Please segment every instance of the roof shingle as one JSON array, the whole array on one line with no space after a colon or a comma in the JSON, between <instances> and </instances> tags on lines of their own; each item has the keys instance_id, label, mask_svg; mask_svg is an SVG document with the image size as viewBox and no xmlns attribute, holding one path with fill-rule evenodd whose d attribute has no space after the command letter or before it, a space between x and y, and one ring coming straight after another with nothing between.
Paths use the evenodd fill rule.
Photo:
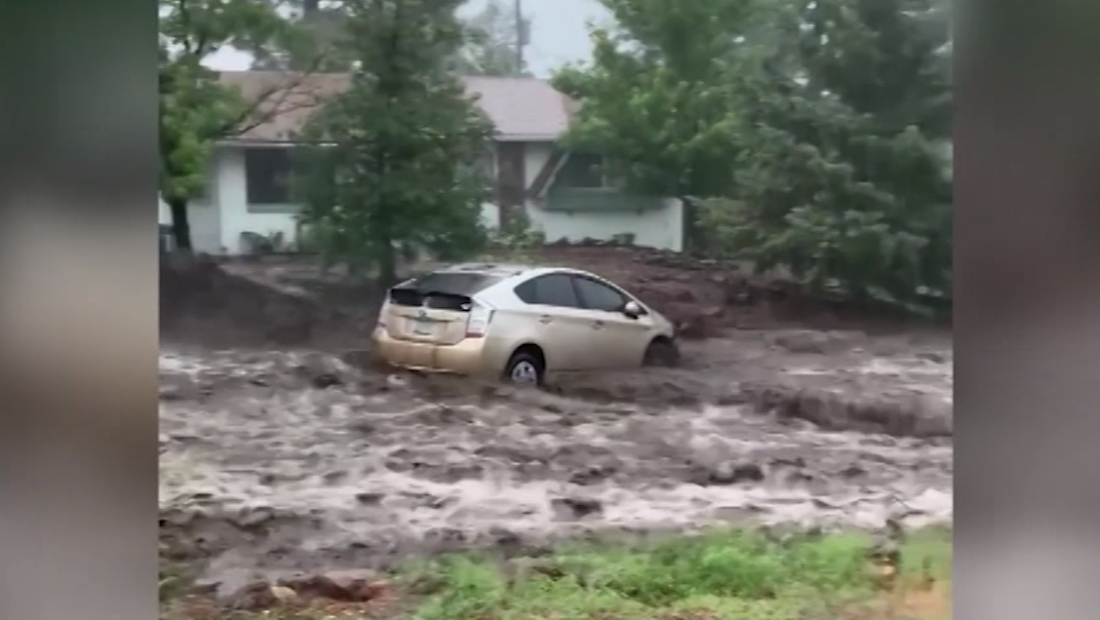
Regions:
<instances>
[{"instance_id":1,"label":"roof shingle","mask_svg":"<svg viewBox=\"0 0 1100 620\"><path fill-rule=\"evenodd\" d=\"M233 140L248 142L289 142L326 99L348 87L349 75L328 73L300 74L258 71L227 71L220 74L221 83L238 87L247 102L257 103L258 117L262 121L249 126ZM479 105L497 128L497 139L501 141L554 141L568 128L575 105L572 100L552 87L547 81L534 78L466 77L465 81L467 92L477 98Z\"/></svg>"}]
</instances>

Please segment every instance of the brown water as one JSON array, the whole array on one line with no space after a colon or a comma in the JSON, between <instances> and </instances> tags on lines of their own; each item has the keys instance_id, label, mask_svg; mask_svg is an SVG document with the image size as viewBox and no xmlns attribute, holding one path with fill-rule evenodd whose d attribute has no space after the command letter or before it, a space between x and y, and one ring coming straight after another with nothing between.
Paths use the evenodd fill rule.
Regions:
<instances>
[{"instance_id":1,"label":"brown water","mask_svg":"<svg viewBox=\"0 0 1100 620\"><path fill-rule=\"evenodd\" d=\"M851 431L827 432L796 417L767 415L736 395L740 386L760 380L862 398L905 398L949 420L951 404L950 351L916 354L911 343L846 344L839 354L795 353L776 344L775 334L741 335L738 346L709 343L689 352L690 367L563 380L557 394L519 391L401 375L381 376L362 372L321 353L162 350L160 493L163 532L212 559L211 573L258 569L282 570L385 565L409 554L480 546L537 545L546 540L614 532L691 529L719 523L792 523L805 525L878 527L891 515L916 525L952 519L952 443L949 437L909 437Z\"/></svg>"}]
</instances>

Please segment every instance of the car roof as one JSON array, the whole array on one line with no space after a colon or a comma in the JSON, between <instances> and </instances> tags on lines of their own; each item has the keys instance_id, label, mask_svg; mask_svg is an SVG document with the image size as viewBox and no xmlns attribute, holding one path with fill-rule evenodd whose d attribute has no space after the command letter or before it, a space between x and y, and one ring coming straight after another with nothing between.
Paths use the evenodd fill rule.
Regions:
<instances>
[{"instance_id":1,"label":"car roof","mask_svg":"<svg viewBox=\"0 0 1100 620\"><path fill-rule=\"evenodd\" d=\"M551 273L567 273L594 276L591 272L568 267L544 264L497 263L479 262L471 262L452 265L435 270L431 273L477 273L502 279L509 279L516 277L530 278Z\"/></svg>"},{"instance_id":2,"label":"car roof","mask_svg":"<svg viewBox=\"0 0 1100 620\"><path fill-rule=\"evenodd\" d=\"M502 278L521 275L533 270L539 269L539 267L530 265L506 263L470 262L451 265L435 270L431 273L475 273Z\"/></svg>"}]
</instances>

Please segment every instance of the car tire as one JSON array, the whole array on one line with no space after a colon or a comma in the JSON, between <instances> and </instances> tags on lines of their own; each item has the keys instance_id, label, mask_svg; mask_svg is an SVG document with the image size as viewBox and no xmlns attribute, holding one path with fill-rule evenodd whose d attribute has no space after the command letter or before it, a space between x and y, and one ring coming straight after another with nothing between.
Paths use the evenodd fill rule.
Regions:
<instances>
[{"instance_id":1,"label":"car tire","mask_svg":"<svg viewBox=\"0 0 1100 620\"><path fill-rule=\"evenodd\" d=\"M538 387L543 386L545 375L545 365L539 357L527 351L519 351L513 354L505 368L503 375L504 381L511 384Z\"/></svg>"},{"instance_id":2,"label":"car tire","mask_svg":"<svg viewBox=\"0 0 1100 620\"><path fill-rule=\"evenodd\" d=\"M671 367L678 366L680 362L680 353L678 348L673 341L662 338L657 338L650 343L646 349L643 361L643 366L654 366Z\"/></svg>"}]
</instances>

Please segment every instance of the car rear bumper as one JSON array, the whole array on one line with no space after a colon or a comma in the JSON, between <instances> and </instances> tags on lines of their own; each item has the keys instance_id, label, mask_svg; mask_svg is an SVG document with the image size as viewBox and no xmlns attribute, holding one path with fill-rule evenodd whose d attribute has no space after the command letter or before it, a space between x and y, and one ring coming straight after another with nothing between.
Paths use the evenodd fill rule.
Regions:
<instances>
[{"instance_id":1,"label":"car rear bumper","mask_svg":"<svg viewBox=\"0 0 1100 620\"><path fill-rule=\"evenodd\" d=\"M493 379L498 379L503 368L492 352L493 347L483 338L471 338L452 345L441 345L395 339L383 328L377 328L371 336L373 355L379 360L395 366L430 372L449 373Z\"/></svg>"}]
</instances>

